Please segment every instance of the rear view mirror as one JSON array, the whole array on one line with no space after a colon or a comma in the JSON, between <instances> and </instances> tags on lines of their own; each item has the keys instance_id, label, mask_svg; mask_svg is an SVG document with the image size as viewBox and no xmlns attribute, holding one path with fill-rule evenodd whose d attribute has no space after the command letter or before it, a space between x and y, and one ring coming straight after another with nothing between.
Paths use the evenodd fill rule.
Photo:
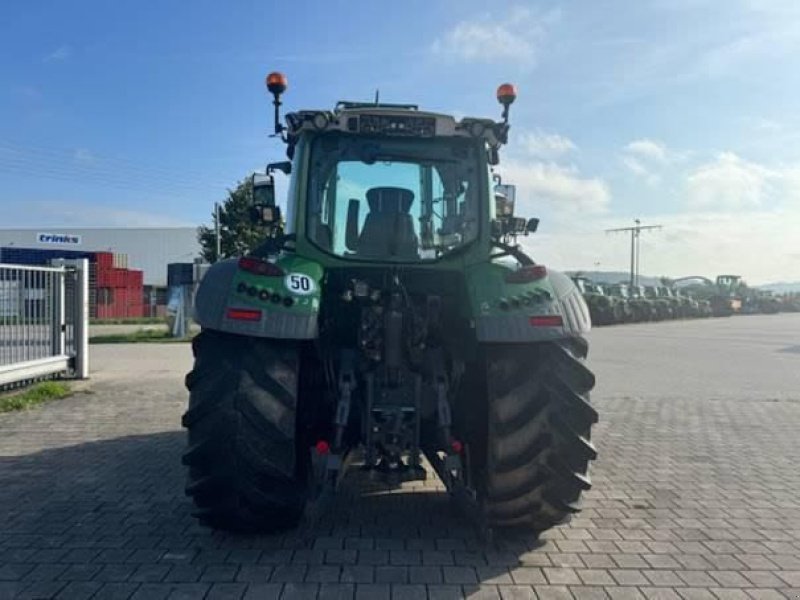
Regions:
<instances>
[{"instance_id":1,"label":"rear view mirror","mask_svg":"<svg viewBox=\"0 0 800 600\"><path fill-rule=\"evenodd\" d=\"M274 225L280 223L282 217L280 207L276 206L272 206L254 205L250 210L251 222L264 225Z\"/></svg>"},{"instance_id":2,"label":"rear view mirror","mask_svg":"<svg viewBox=\"0 0 800 600\"><path fill-rule=\"evenodd\" d=\"M537 231L539 223L539 218L530 218L527 222L525 229L526 233L533 233Z\"/></svg>"},{"instance_id":3,"label":"rear view mirror","mask_svg":"<svg viewBox=\"0 0 800 600\"><path fill-rule=\"evenodd\" d=\"M515 196L516 189L514 184L497 184L494 189L496 209L496 214L498 218L509 217L514 216Z\"/></svg>"},{"instance_id":4,"label":"rear view mirror","mask_svg":"<svg viewBox=\"0 0 800 600\"><path fill-rule=\"evenodd\" d=\"M279 224L281 220L281 212L275 201L275 195L274 178L270 175L253 174L251 181L252 192L252 202L250 212L251 220L255 223L270 225Z\"/></svg>"},{"instance_id":5,"label":"rear view mirror","mask_svg":"<svg viewBox=\"0 0 800 600\"><path fill-rule=\"evenodd\" d=\"M355 252L357 247L359 234L358 229L359 222L360 202L358 199L350 199L348 205L345 238L345 244L348 250Z\"/></svg>"},{"instance_id":6,"label":"rear view mirror","mask_svg":"<svg viewBox=\"0 0 800 600\"><path fill-rule=\"evenodd\" d=\"M275 195L274 178L270 175L265 175L254 173L251 178L252 190L252 195L253 205L275 206Z\"/></svg>"}]
</instances>

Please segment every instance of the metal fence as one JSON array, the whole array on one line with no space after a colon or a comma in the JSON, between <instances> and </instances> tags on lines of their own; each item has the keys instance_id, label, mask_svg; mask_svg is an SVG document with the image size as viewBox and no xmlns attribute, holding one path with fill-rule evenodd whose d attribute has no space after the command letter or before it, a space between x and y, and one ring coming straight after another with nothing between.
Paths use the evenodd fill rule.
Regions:
<instances>
[{"instance_id":1,"label":"metal fence","mask_svg":"<svg viewBox=\"0 0 800 600\"><path fill-rule=\"evenodd\" d=\"M19 383L56 375L84 378L88 377L88 261L84 259L54 261L50 267L0 264L0 389Z\"/></svg>"}]
</instances>

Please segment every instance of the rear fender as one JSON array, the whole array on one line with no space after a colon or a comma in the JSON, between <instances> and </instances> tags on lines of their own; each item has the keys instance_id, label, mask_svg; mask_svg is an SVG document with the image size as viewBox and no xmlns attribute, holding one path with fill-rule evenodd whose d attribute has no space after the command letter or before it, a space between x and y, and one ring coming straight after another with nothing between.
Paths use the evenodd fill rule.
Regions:
<instances>
[{"instance_id":1,"label":"rear fender","mask_svg":"<svg viewBox=\"0 0 800 600\"><path fill-rule=\"evenodd\" d=\"M534 342L576 337L586 334L591 328L590 314L586 303L579 290L567 275L550 269L543 278L525 283L509 283L506 278L513 268L500 263L484 263L468 268L467 279L477 340L481 342Z\"/></svg>"},{"instance_id":2,"label":"rear fender","mask_svg":"<svg viewBox=\"0 0 800 600\"><path fill-rule=\"evenodd\" d=\"M277 275L258 275L239 268L238 259L229 259L218 262L211 267L200 284L194 301L194 319L201 327L226 332L257 337L291 339L312 339L318 336L318 316L322 289L323 269L319 264L291 255L279 257L275 262L284 273Z\"/></svg>"}]
</instances>

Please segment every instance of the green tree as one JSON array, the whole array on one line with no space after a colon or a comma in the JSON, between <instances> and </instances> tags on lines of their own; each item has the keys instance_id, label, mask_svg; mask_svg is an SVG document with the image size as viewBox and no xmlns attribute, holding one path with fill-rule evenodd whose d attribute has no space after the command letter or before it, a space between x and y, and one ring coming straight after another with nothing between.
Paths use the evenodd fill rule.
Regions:
<instances>
[{"instance_id":1,"label":"green tree","mask_svg":"<svg viewBox=\"0 0 800 600\"><path fill-rule=\"evenodd\" d=\"M220 258L239 257L256 248L269 235L267 227L252 222L249 211L251 204L252 181L248 178L243 181L239 182L234 190L228 190L228 197L221 205L219 211L221 247L221 257L216 256L216 232L213 224L214 216L212 212L212 227L203 225L198 228L198 240L202 248L201 255L206 261L212 263Z\"/></svg>"}]
</instances>

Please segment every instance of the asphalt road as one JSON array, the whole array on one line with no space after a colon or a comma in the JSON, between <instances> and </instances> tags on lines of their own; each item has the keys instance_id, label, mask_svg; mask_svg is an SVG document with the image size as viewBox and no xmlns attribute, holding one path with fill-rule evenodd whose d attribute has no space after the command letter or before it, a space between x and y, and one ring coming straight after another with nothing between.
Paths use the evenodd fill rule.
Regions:
<instances>
[{"instance_id":1,"label":"asphalt road","mask_svg":"<svg viewBox=\"0 0 800 600\"><path fill-rule=\"evenodd\" d=\"M487 546L451 507L436 480L388 492L353 479L315 529L273 536L231 536L207 531L194 522L182 490L184 473L178 459L184 443L179 420L187 399L181 381L191 362L188 344L92 346L93 381L71 398L30 411L0 415L0 598L497 598L800 599L800 469L797 465L800 421L800 314L635 325L598 329L591 334L590 364L599 379L593 398L602 418L592 435L601 455L592 472L594 487L586 496L583 512L568 525L549 531L539 541L527 535L506 536Z\"/></svg>"}]
</instances>

